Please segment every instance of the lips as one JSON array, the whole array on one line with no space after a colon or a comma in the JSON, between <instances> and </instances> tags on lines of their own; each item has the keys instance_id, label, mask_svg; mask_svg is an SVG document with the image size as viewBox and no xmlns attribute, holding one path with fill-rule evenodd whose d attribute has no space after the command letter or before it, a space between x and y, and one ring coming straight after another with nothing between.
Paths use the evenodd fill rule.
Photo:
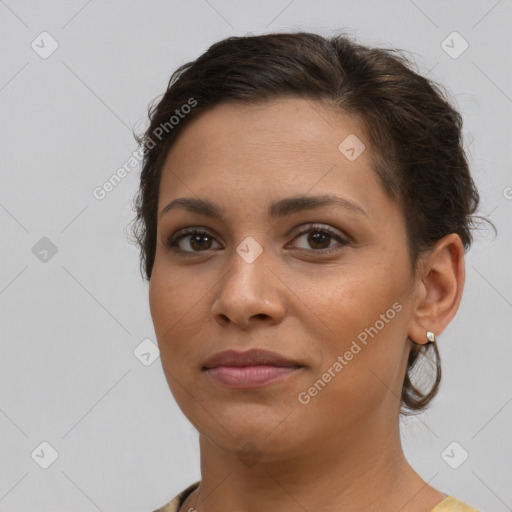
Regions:
<instances>
[{"instance_id":1,"label":"lips","mask_svg":"<svg viewBox=\"0 0 512 512\"><path fill-rule=\"evenodd\" d=\"M240 352L229 350L215 354L206 361L202 367L205 374L215 382L225 388L236 390L247 390L269 386L293 375L299 374L306 368L297 361L285 357L277 353L260 349L253 349L245 352Z\"/></svg>"},{"instance_id":2,"label":"lips","mask_svg":"<svg viewBox=\"0 0 512 512\"><path fill-rule=\"evenodd\" d=\"M253 349L245 352L238 352L233 350L229 350L217 353L210 357L204 364L202 369L206 370L222 366L238 367L257 366L269 366L295 368L304 366L298 362L287 358L277 353L260 349Z\"/></svg>"}]
</instances>

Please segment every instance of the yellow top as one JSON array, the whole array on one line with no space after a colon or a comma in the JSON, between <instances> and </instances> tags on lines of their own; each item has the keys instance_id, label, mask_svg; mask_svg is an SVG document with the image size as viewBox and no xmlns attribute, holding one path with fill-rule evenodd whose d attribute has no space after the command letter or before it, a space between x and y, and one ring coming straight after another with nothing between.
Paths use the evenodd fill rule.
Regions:
<instances>
[{"instance_id":1,"label":"yellow top","mask_svg":"<svg viewBox=\"0 0 512 512\"><path fill-rule=\"evenodd\" d=\"M451 496L448 496L430 511L432 512L478 512L477 510ZM188 495L192 493L199 485L200 481L197 481L181 492L165 505L154 512L178 512L180 507Z\"/></svg>"}]
</instances>

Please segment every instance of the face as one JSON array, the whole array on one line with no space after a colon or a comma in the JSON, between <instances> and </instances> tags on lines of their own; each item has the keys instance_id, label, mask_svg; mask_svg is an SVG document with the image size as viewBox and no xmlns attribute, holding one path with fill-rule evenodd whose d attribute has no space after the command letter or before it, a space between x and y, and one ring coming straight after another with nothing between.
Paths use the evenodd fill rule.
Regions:
<instances>
[{"instance_id":1,"label":"face","mask_svg":"<svg viewBox=\"0 0 512 512\"><path fill-rule=\"evenodd\" d=\"M266 458L316 449L320 443L362 432L368 436L384 422L397 421L408 350L406 343L411 316L411 300L415 285L407 253L405 221L398 205L386 195L372 167L372 149L357 119L331 111L316 102L299 99L285 99L257 105L221 105L196 118L182 133L168 155L163 170L159 194L156 255L149 290L150 307L165 375L178 405L198 431L218 447L236 451L250 441ZM229 349L242 353L254 348L272 351L294 363L295 368L279 368L204 370L207 360L213 355ZM183 201L161 213L170 202L183 198L207 201L214 207ZM367 146L363 153L354 142L354 135ZM291 199L298 196L310 198L309 202Z\"/></svg>"}]
</instances>

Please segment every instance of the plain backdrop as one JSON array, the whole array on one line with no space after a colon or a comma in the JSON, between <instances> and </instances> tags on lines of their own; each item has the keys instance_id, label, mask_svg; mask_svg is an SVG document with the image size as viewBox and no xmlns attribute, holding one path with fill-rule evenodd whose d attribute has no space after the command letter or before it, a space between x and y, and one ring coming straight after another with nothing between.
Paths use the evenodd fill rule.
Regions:
<instances>
[{"instance_id":1,"label":"plain backdrop","mask_svg":"<svg viewBox=\"0 0 512 512\"><path fill-rule=\"evenodd\" d=\"M405 49L411 54L421 72L444 85L464 118L464 136L472 171L482 196L482 213L489 216L499 229L497 238L484 224L467 256L466 288L459 313L438 340L445 372L440 395L429 412L402 422L404 451L412 464L430 484L486 512L512 511L512 395L511 356L512 302L511 243L512 183L510 145L512 102L511 33L512 1L482 1L314 1L296 0L239 2L223 0L159 1L32 1L0 0L0 211L1 233L0 296L0 511L153 511L200 477L198 436L176 405L163 375L147 301L147 286L139 275L138 250L126 239L140 167L136 166L100 200L93 193L126 163L137 147L131 133L146 127L148 102L164 92L171 73L180 65L196 58L215 42L231 35L304 30L326 35L342 30L364 44Z\"/></svg>"}]
</instances>

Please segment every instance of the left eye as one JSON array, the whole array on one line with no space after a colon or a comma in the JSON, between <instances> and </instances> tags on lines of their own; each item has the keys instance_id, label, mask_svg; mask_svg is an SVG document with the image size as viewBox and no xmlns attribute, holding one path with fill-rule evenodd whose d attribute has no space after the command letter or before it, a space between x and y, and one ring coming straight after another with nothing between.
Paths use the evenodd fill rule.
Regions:
<instances>
[{"instance_id":1,"label":"left eye","mask_svg":"<svg viewBox=\"0 0 512 512\"><path fill-rule=\"evenodd\" d=\"M346 245L348 242L337 233L325 227L312 227L307 230L299 234L294 240L300 239L302 237L306 236L305 240L309 247L297 247L300 249L307 249L310 247L318 251L323 251L330 252L329 248L336 247L330 244L334 239L338 241L340 246Z\"/></svg>"}]
</instances>

